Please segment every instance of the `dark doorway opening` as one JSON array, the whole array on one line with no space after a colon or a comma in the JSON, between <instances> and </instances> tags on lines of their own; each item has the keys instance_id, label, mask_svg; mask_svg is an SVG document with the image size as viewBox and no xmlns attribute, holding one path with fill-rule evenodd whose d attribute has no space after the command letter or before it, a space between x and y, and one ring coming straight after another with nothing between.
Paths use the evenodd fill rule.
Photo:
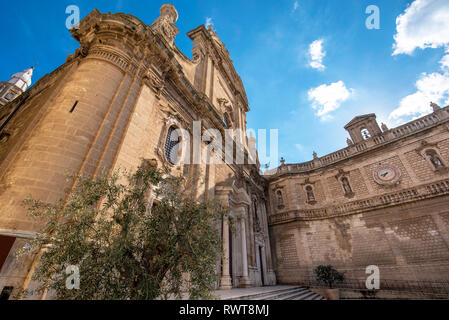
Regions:
<instances>
[{"instance_id":1,"label":"dark doorway opening","mask_svg":"<svg viewBox=\"0 0 449 320\"><path fill-rule=\"evenodd\" d=\"M233 245L232 247L233 242L232 240L233 234L231 230L231 228L229 228L229 239L228 237L229 245L229 272L231 279L232 286L235 287L233 271Z\"/></svg>"},{"instance_id":2,"label":"dark doorway opening","mask_svg":"<svg viewBox=\"0 0 449 320\"><path fill-rule=\"evenodd\" d=\"M1 292L0 295L0 301L9 300L10 297L13 291L14 287L10 286L5 286Z\"/></svg>"},{"instance_id":3,"label":"dark doorway opening","mask_svg":"<svg viewBox=\"0 0 449 320\"><path fill-rule=\"evenodd\" d=\"M259 246L260 265L261 278L262 282L262 286L265 286L264 269L264 268L263 251L261 246Z\"/></svg>"},{"instance_id":4,"label":"dark doorway opening","mask_svg":"<svg viewBox=\"0 0 449 320\"><path fill-rule=\"evenodd\" d=\"M15 241L15 238L11 237L4 236L0 235L0 272L2 268L4 263L6 260Z\"/></svg>"}]
</instances>

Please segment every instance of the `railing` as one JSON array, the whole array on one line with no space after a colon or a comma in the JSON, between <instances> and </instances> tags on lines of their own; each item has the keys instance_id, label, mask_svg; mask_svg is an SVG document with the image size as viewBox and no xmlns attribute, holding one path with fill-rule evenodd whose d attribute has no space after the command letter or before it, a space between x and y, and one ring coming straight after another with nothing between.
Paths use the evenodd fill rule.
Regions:
<instances>
[{"instance_id":1,"label":"railing","mask_svg":"<svg viewBox=\"0 0 449 320\"><path fill-rule=\"evenodd\" d=\"M393 193L381 195L366 199L349 202L334 206L314 209L308 209L292 210L278 213L270 216L269 219L270 224L283 223L281 222L292 220L308 220L328 218L335 216L357 213L361 211L366 211L373 210L379 207L396 205L404 202L435 197L449 193L449 180L444 180L403 190Z\"/></svg>"},{"instance_id":2,"label":"railing","mask_svg":"<svg viewBox=\"0 0 449 320\"><path fill-rule=\"evenodd\" d=\"M319 158L315 159L311 161L297 164L287 164L273 170L273 172L270 171L270 175L281 175L285 173L297 173L310 171L317 168L323 167L328 165L345 159L349 157L366 151L373 147L401 138L407 135L412 134L418 131L432 126L438 124L442 120L449 119L449 106L441 109L442 113L433 113L398 127L385 132L370 139L350 146Z\"/></svg>"},{"instance_id":3,"label":"railing","mask_svg":"<svg viewBox=\"0 0 449 320\"><path fill-rule=\"evenodd\" d=\"M396 138L409 134L426 127L430 126L439 122L439 118L434 114L431 114L401 126L394 129L392 129L392 134L394 138Z\"/></svg>"},{"instance_id":4,"label":"railing","mask_svg":"<svg viewBox=\"0 0 449 320\"><path fill-rule=\"evenodd\" d=\"M395 291L415 293L430 294L449 295L449 281L424 281L406 280L402 280L380 279L380 283L379 290ZM346 279L341 283L337 283L332 287L340 289L345 289L369 291L366 286L366 279ZM310 287L329 288L325 284L313 278L302 280L300 284L306 286Z\"/></svg>"}]
</instances>

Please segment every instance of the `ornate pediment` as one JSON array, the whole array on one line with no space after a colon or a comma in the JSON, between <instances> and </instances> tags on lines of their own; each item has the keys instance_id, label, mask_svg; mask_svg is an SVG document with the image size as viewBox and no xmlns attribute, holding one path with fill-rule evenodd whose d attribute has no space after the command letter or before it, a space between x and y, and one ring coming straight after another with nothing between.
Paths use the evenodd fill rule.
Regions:
<instances>
[{"instance_id":1,"label":"ornate pediment","mask_svg":"<svg viewBox=\"0 0 449 320\"><path fill-rule=\"evenodd\" d=\"M229 112L228 113L232 116L230 117L234 118L232 114L233 108L231 103L225 98L217 98L217 101L219 105L222 112L223 113Z\"/></svg>"},{"instance_id":2,"label":"ornate pediment","mask_svg":"<svg viewBox=\"0 0 449 320\"><path fill-rule=\"evenodd\" d=\"M315 183L316 182L312 182L309 177L307 177L304 182L304 183L299 184L302 186L310 185L314 185Z\"/></svg>"}]
</instances>

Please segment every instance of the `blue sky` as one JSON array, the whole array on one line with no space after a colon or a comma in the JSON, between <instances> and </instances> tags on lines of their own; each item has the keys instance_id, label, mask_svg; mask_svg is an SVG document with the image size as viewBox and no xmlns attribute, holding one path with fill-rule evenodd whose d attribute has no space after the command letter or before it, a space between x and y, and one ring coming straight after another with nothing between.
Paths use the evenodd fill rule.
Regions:
<instances>
[{"instance_id":1,"label":"blue sky","mask_svg":"<svg viewBox=\"0 0 449 320\"><path fill-rule=\"evenodd\" d=\"M180 15L177 25L181 32L176 39L176 44L187 56L191 56L191 40L184 34L199 25L210 21L230 52L236 68L244 83L250 103L251 111L248 115L248 127L255 129L279 129L279 155L291 163L311 160L313 150L321 156L346 146L347 134L343 126L357 115L375 112L379 121L393 127L429 112L430 99L443 105L449 104L449 54L445 56L449 43L449 1L445 0L299 0L259 1L249 0L212 1L198 0L194 1L172 1ZM6 3L0 14L3 48L0 52L0 79L8 80L11 75L32 65L36 66L33 82L58 67L78 46L65 27L66 15L65 10L68 5L78 5L82 18L96 7L102 12L123 12L135 15L149 25L159 16L159 8L165 1L110 0L86 1L48 1L42 2L25 0ZM376 5L380 11L380 29L367 29L365 22L369 15L364 12L369 5Z\"/></svg>"}]
</instances>

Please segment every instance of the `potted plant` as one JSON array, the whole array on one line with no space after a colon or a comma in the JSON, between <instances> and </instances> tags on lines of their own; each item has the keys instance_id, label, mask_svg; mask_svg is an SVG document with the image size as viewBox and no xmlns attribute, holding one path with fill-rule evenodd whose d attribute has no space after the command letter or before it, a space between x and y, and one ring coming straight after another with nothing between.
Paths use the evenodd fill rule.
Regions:
<instances>
[{"instance_id":1,"label":"potted plant","mask_svg":"<svg viewBox=\"0 0 449 320\"><path fill-rule=\"evenodd\" d=\"M336 283L340 283L344 281L344 274L339 272L330 265L326 266L321 265L316 267L314 271L317 281L324 283L330 288L325 290L324 291L325 298L329 300L339 300L339 289L335 289L334 286Z\"/></svg>"}]
</instances>

